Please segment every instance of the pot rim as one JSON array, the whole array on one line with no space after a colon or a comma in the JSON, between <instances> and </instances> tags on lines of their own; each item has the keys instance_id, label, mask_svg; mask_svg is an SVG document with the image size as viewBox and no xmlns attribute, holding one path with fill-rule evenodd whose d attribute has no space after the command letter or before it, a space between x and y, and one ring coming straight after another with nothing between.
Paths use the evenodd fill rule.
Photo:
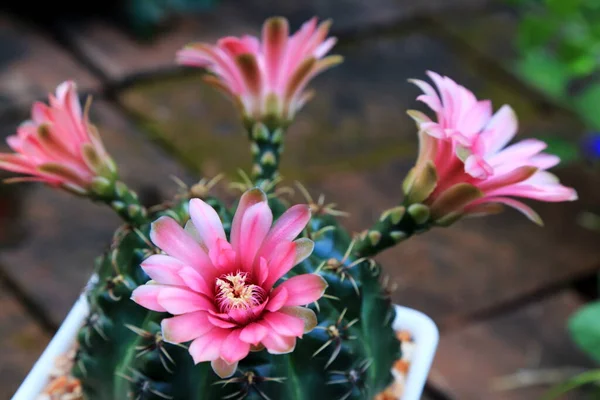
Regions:
<instances>
[{"instance_id":1,"label":"pot rim","mask_svg":"<svg viewBox=\"0 0 600 400\"><path fill-rule=\"evenodd\" d=\"M435 353L439 339L439 332L431 318L419 311L406 307L395 305L396 315L392 325L395 331L408 330L413 336L415 347L410 366L404 385L404 390L401 400L418 400L423 390ZM49 371L53 368L57 357L69 351L83 322L87 317L89 309L85 296L81 295L76 302L52 339L32 368L12 398L12 400L31 400L36 398L44 389L47 384Z\"/></svg>"}]
</instances>

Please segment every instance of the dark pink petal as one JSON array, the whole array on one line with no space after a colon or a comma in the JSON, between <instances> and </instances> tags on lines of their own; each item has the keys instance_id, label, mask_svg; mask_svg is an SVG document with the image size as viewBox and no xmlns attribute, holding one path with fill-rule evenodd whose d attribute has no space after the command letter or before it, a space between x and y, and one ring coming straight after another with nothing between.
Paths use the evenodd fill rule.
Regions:
<instances>
[{"instance_id":1,"label":"dark pink petal","mask_svg":"<svg viewBox=\"0 0 600 400\"><path fill-rule=\"evenodd\" d=\"M264 192L260 188L255 188L245 192L242 196L240 200L232 222L231 234L230 235L230 240L233 250L237 250L240 246L241 240L241 229L242 221L247 210L254 205L263 202L267 202L267 198Z\"/></svg>"},{"instance_id":2,"label":"dark pink petal","mask_svg":"<svg viewBox=\"0 0 600 400\"><path fill-rule=\"evenodd\" d=\"M234 375L235 371L237 370L238 362L231 364L228 363L219 357L218 359L211 361L211 366L214 372L222 379L229 378Z\"/></svg>"},{"instance_id":3,"label":"dark pink petal","mask_svg":"<svg viewBox=\"0 0 600 400\"><path fill-rule=\"evenodd\" d=\"M266 348L270 354L286 354L291 352L294 350L296 343L296 337L290 336L282 336L274 332L275 331L270 331L263 339L261 342Z\"/></svg>"},{"instance_id":4,"label":"dark pink petal","mask_svg":"<svg viewBox=\"0 0 600 400\"><path fill-rule=\"evenodd\" d=\"M484 199L485 203L498 203L506 205L515 209L520 212L524 215L530 220L538 225L543 226L543 222L539 214L535 212L532 208L521 202L514 199L509 198L497 197L493 197Z\"/></svg>"},{"instance_id":5,"label":"dark pink petal","mask_svg":"<svg viewBox=\"0 0 600 400\"><path fill-rule=\"evenodd\" d=\"M189 353L191 354L195 364L202 362L215 360L220 358L221 347L223 342L229 334L229 330L218 328L214 328L202 336L194 340L189 347Z\"/></svg>"},{"instance_id":6,"label":"dark pink petal","mask_svg":"<svg viewBox=\"0 0 600 400\"><path fill-rule=\"evenodd\" d=\"M236 327L237 325L233 323L213 315L209 314L208 314L207 318L210 323L215 326L221 328L226 329L230 329Z\"/></svg>"},{"instance_id":7,"label":"dark pink petal","mask_svg":"<svg viewBox=\"0 0 600 400\"><path fill-rule=\"evenodd\" d=\"M267 79L271 89L276 88L278 84L279 77L281 73L281 66L285 52L285 48L288 40L289 30L288 21L284 18L269 18L263 26L262 36L264 44L264 55Z\"/></svg>"},{"instance_id":8,"label":"dark pink petal","mask_svg":"<svg viewBox=\"0 0 600 400\"><path fill-rule=\"evenodd\" d=\"M257 279L258 285L262 286L268 277L269 273L268 265L267 261L264 257L260 257L260 259L258 265L258 275Z\"/></svg>"},{"instance_id":9,"label":"dark pink petal","mask_svg":"<svg viewBox=\"0 0 600 400\"><path fill-rule=\"evenodd\" d=\"M255 318L254 308L244 309L240 308L238 309L232 309L228 311L227 315L232 319L239 325L245 325Z\"/></svg>"},{"instance_id":10,"label":"dark pink petal","mask_svg":"<svg viewBox=\"0 0 600 400\"><path fill-rule=\"evenodd\" d=\"M165 287L158 293L157 302L168 312L175 315L198 311L203 311L211 309L214 309L214 305L207 297L192 291L178 287Z\"/></svg>"},{"instance_id":11,"label":"dark pink petal","mask_svg":"<svg viewBox=\"0 0 600 400\"><path fill-rule=\"evenodd\" d=\"M141 263L141 267L151 279L161 284L172 285L185 286L186 284L178 274L180 270L186 266L186 265L177 259L167 255L160 254L156 254L150 256Z\"/></svg>"},{"instance_id":12,"label":"dark pink petal","mask_svg":"<svg viewBox=\"0 0 600 400\"><path fill-rule=\"evenodd\" d=\"M300 318L283 313L279 312L269 312L264 315L263 320L264 321L269 324L272 329L278 334L284 336L291 336L302 337L304 330L304 321Z\"/></svg>"},{"instance_id":13,"label":"dark pink petal","mask_svg":"<svg viewBox=\"0 0 600 400\"><path fill-rule=\"evenodd\" d=\"M216 211L209 205L199 198L189 200L189 211L191 219L202 242L206 245L209 250L215 246L217 239L226 239L222 223Z\"/></svg>"},{"instance_id":14,"label":"dark pink petal","mask_svg":"<svg viewBox=\"0 0 600 400\"><path fill-rule=\"evenodd\" d=\"M199 311L163 319L161 323L163 337L166 342L173 343L181 343L190 341L204 335L212 329L213 329L213 325L209 323L206 312L202 311Z\"/></svg>"},{"instance_id":15,"label":"dark pink petal","mask_svg":"<svg viewBox=\"0 0 600 400\"><path fill-rule=\"evenodd\" d=\"M178 275L187 287L194 291L205 295L209 297L214 296L214 287L209 287L205 280L205 278L193 268L187 266L178 271Z\"/></svg>"},{"instance_id":16,"label":"dark pink petal","mask_svg":"<svg viewBox=\"0 0 600 400\"><path fill-rule=\"evenodd\" d=\"M260 251L261 256L269 259L270 254L274 251L276 246L282 242L290 242L299 235L309 222L311 215L310 208L306 205L296 205L288 209L275 223L266 238Z\"/></svg>"},{"instance_id":17,"label":"dark pink petal","mask_svg":"<svg viewBox=\"0 0 600 400\"><path fill-rule=\"evenodd\" d=\"M263 339L266 335L268 331L266 327L258 323L251 323L242 329L240 336L240 340L253 345L258 345Z\"/></svg>"},{"instance_id":18,"label":"dark pink petal","mask_svg":"<svg viewBox=\"0 0 600 400\"><path fill-rule=\"evenodd\" d=\"M250 350L250 344L240 340L241 329L237 329L230 332L228 336L224 341L222 345L221 352L221 358L230 365L241 360L245 358L248 354Z\"/></svg>"},{"instance_id":19,"label":"dark pink petal","mask_svg":"<svg viewBox=\"0 0 600 400\"><path fill-rule=\"evenodd\" d=\"M240 242L235 250L242 267L246 271L250 271L254 263L255 257L271 227L272 219L272 212L266 202L260 202L246 209L240 228Z\"/></svg>"},{"instance_id":20,"label":"dark pink petal","mask_svg":"<svg viewBox=\"0 0 600 400\"><path fill-rule=\"evenodd\" d=\"M265 282L262 285L265 290L270 290L273 285L282 277L293 268L295 264L296 254L296 244L293 242L281 242L275 248L270 255L269 266L269 275Z\"/></svg>"},{"instance_id":21,"label":"dark pink petal","mask_svg":"<svg viewBox=\"0 0 600 400\"><path fill-rule=\"evenodd\" d=\"M280 289L275 291L274 290L272 298L271 296L266 307L267 310L273 312L277 311L284 306L288 298L288 294L285 288Z\"/></svg>"},{"instance_id":22,"label":"dark pink petal","mask_svg":"<svg viewBox=\"0 0 600 400\"><path fill-rule=\"evenodd\" d=\"M131 299L138 304L150 310L160 312L165 312L166 310L163 306L158 303L157 298L161 290L165 290L165 286L156 284L146 283L145 285L141 285L134 289L131 296Z\"/></svg>"},{"instance_id":23,"label":"dark pink petal","mask_svg":"<svg viewBox=\"0 0 600 400\"><path fill-rule=\"evenodd\" d=\"M208 256L202 249L199 244L194 241L174 219L164 216L153 222L150 234L152 242L168 254L197 269L201 274L203 270L212 270L213 267Z\"/></svg>"},{"instance_id":24,"label":"dark pink petal","mask_svg":"<svg viewBox=\"0 0 600 400\"><path fill-rule=\"evenodd\" d=\"M273 292L272 296L276 297L279 291L285 289L288 293L288 298L285 304L287 306L297 306L309 304L316 301L322 297L328 285L326 281L321 276L313 274L304 274L292 277L280 284Z\"/></svg>"}]
</instances>

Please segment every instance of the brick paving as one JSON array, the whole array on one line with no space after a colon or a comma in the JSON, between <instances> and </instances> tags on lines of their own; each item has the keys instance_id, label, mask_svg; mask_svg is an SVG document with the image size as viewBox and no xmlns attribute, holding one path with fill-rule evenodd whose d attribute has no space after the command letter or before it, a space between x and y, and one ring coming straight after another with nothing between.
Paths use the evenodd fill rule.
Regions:
<instances>
[{"instance_id":1,"label":"brick paving","mask_svg":"<svg viewBox=\"0 0 600 400\"><path fill-rule=\"evenodd\" d=\"M406 81L430 68L455 78L495 104L512 103L520 117L521 138L547 134L576 137L583 133L583 124L567 111L556 107L508 73L506 58L513 54L508 40L497 40L503 31L509 39L513 25L500 23L507 17L483 0L372 1L345 0L343 7L333 0L304 2L252 1L237 6L226 0L211 14L187 18L152 43L139 43L106 21L62 24L54 32L61 45L32 24L0 15L0 136L11 134L33 99L40 98L63 79L74 78L85 92L97 93L92 119L98 126L109 150L120 165L123 178L149 202L171 196L177 186L168 178L173 174L188 182L223 171L233 179L238 167L249 166L249 149L231 106L219 94L201 84L199 76L172 65L174 51L191 40L212 40L226 33L257 32L264 17L270 14L288 15L294 25L307 16L334 17L340 41L337 51L347 59L342 66L314 81L318 95L303 111L288 135L282 169L288 183L302 179L314 195L322 193L351 213L346 225L355 232L364 228L384 209L400 200L400 179L412 164L417 145L414 125L403 112L415 106L416 89ZM430 314L443 330L440 348L432 371L427 399L529 399L541 392L532 389L491 393L490 381L528 366L527 349L536 346L543 358L533 367L590 366L589 361L573 349L564 331L565 319L583 302L570 284L599 270L597 237L574 223L579 211L599 202L597 175L578 164L557 171L563 180L579 189L581 202L537 206L547 226L540 230L512 211L501 216L461 222L449 230L434 230L380 256L388 274L399 284L394 300ZM91 271L93 258L105 248L118 220L100 205L90 204L40 186L0 188L0 351L9 355L0 357L0 398L6 397L14 390L72 304ZM498 46L501 61L488 48ZM495 21L487 28L482 20Z\"/></svg>"}]
</instances>

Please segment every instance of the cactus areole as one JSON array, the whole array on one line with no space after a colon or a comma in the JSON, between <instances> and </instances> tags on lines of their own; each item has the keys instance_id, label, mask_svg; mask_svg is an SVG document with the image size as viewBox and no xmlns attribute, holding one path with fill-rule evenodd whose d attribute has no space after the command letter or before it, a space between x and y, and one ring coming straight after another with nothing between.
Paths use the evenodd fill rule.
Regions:
<instances>
[{"instance_id":1,"label":"cactus areole","mask_svg":"<svg viewBox=\"0 0 600 400\"><path fill-rule=\"evenodd\" d=\"M102 144L99 134L88 119L89 102L83 111L73 82L60 85L48 104L35 103L31 116L7 142L15 152L0 154L0 167L22 175L11 181L34 180L109 205L126 222L114 234L109 250L96 261L94 275L85 291L90 311L78 335L72 376L79 380L86 400L153 399L198 400L243 399L339 400L373 398L393 381L391 372L394 362L401 358L401 344L392 328L395 312L381 267L371 257L385 249L436 226L447 226L463 216L489 214L504 205L516 208L538 223L540 218L528 207L511 197L525 197L545 201L576 200L575 190L563 186L546 170L558 162L558 158L541 153L545 145L538 141L525 141L504 148L517 131L516 115L507 105L492 117L491 102L477 100L472 93L448 78L430 72L439 92L424 81L414 81L424 92L420 99L436 113L436 121L417 111L408 112L417 122L421 146L417 162L402 184L405 199L383 213L370 229L351 235L337 220L345 214L320 198L315 202L304 186L298 185L308 204L289 205L277 173L287 127L312 94L304 89L313 76L342 61L340 56L327 55L336 42L328 36L329 24L310 20L291 36L285 18L270 18L264 25L261 39L249 36L223 38L215 45L195 43L177 53L180 64L205 68L207 82L223 90L237 105L249 138L254 162L250 173L235 185L243 194L231 205L210 194L216 180L205 180L182 189L174 199L149 209L140 204L137 195L120 180L117 166Z\"/></svg>"}]
</instances>

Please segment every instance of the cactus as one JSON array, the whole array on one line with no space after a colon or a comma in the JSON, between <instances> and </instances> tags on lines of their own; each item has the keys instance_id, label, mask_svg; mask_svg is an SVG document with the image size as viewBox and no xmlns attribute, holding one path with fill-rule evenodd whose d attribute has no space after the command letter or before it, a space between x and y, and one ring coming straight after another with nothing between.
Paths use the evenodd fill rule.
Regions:
<instances>
[{"instance_id":1,"label":"cactus","mask_svg":"<svg viewBox=\"0 0 600 400\"><path fill-rule=\"evenodd\" d=\"M203 180L179 193L173 200L145 209L134 192L119 180L117 167L104 148L95 129L77 101L74 83L61 84L47 106L40 103L33 106L32 117L8 142L17 154L0 153L0 168L30 176L16 180L36 180L110 206L126 223L116 231L108 251L97 260L94 274L85 292L90 312L78 334L72 375L79 379L87 400L153 399L193 400L198 399L372 399L392 382L391 366L401 357L401 344L392 328L395 312L381 268L371 257L396 244L436 226L447 226L465 215L487 215L508 204L536 222L542 222L532 209L508 195L548 201L576 200L576 191L561 185L546 169L558 163L557 157L540 153L545 144L531 140L503 148L516 132L516 116L506 105L491 118L491 106L448 78L430 73L442 97L427 82L414 81L425 93L419 98L439 114L437 123L418 111L409 112L419 127L420 150L417 162L403 183L404 202L384 212L372 227L354 237L337 222L344 213L320 198L316 203L302 185L298 187L310 204L288 207L278 171L286 128L311 95L303 90L310 78L341 61L341 56L325 56L336 40L327 37L329 22L317 26L314 18L289 38L287 20L273 17L263 27L263 44L250 37L221 39L216 46L195 43L177 54L181 64L205 67L211 74L205 79L228 94L238 106L251 143L253 162L251 176L232 186L245 192L236 206L230 207L210 193L218 179Z\"/></svg>"},{"instance_id":2,"label":"cactus","mask_svg":"<svg viewBox=\"0 0 600 400\"><path fill-rule=\"evenodd\" d=\"M135 228L124 227L115 234L110 250L97 261L95 282L87 293L91 311L78 337L79 349L73 373L81 379L86 396L91 399L212 399L235 398L306 399L312 398L353 399L371 398L390 384L392 363L400 357L400 345L391 327L394 311L388 294L380 284L381 268L370 259L357 259L353 254L350 236L331 215L314 215L304 235L315 239L315 249L312 255L292 270L292 274L312 272L320 274L329 284L325 297L310 306L318 317L318 327L298 341L292 354L272 355L265 351L253 352L239 364L238 371L232 378L222 380L212 372L208 363L194 365L184 346L166 343L161 339L160 322L166 315L144 309L130 300L132 290L149 279L139 267L141 261L156 250L148 238L148 223ZM189 218L184 201L179 200L176 205L150 216L149 221L164 214L175 218L183 225ZM207 202L215 208L226 225L230 225L232 213L216 198L206 198ZM279 199L273 198L270 202L273 210L286 209Z\"/></svg>"}]
</instances>

